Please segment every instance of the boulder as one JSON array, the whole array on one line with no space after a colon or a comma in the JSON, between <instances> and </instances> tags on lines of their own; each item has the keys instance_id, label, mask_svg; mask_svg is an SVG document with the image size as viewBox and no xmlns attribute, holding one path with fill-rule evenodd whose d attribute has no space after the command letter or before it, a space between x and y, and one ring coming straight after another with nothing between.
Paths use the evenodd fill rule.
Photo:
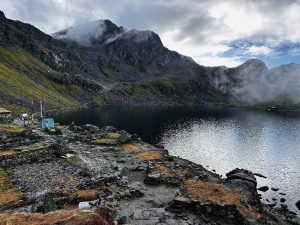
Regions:
<instances>
[{"instance_id":1,"label":"boulder","mask_svg":"<svg viewBox=\"0 0 300 225\"><path fill-rule=\"evenodd\" d=\"M258 190L264 192L268 191L269 189L269 187L267 186L263 186L257 189Z\"/></svg>"},{"instance_id":2,"label":"boulder","mask_svg":"<svg viewBox=\"0 0 300 225\"><path fill-rule=\"evenodd\" d=\"M127 132L123 130L121 130L120 133L119 139L118 139L120 143L125 143L130 141L131 139L131 135Z\"/></svg>"},{"instance_id":3,"label":"boulder","mask_svg":"<svg viewBox=\"0 0 300 225\"><path fill-rule=\"evenodd\" d=\"M116 128L115 128L111 126L106 126L102 128L101 127L101 131L103 131L105 133L116 132L117 131Z\"/></svg>"},{"instance_id":4,"label":"boulder","mask_svg":"<svg viewBox=\"0 0 300 225\"><path fill-rule=\"evenodd\" d=\"M227 178L225 182L225 186L229 189L236 192L239 192L245 201L245 202L249 204L254 212L261 212L262 208L259 196L257 192L257 184L256 179L251 171L243 169L238 169L238 168L226 174Z\"/></svg>"},{"instance_id":5,"label":"boulder","mask_svg":"<svg viewBox=\"0 0 300 225\"><path fill-rule=\"evenodd\" d=\"M300 200L295 204L298 209L300 210Z\"/></svg>"},{"instance_id":6,"label":"boulder","mask_svg":"<svg viewBox=\"0 0 300 225\"><path fill-rule=\"evenodd\" d=\"M162 177L160 173L158 172L152 172L150 173L149 173L146 177L144 182L149 185L157 185L161 183L162 181Z\"/></svg>"},{"instance_id":7,"label":"boulder","mask_svg":"<svg viewBox=\"0 0 300 225\"><path fill-rule=\"evenodd\" d=\"M279 188L276 188L272 187L271 190L276 192L277 190L278 192Z\"/></svg>"},{"instance_id":8,"label":"boulder","mask_svg":"<svg viewBox=\"0 0 300 225\"><path fill-rule=\"evenodd\" d=\"M45 196L42 200L42 209L43 213L46 213L57 210L58 208L56 204L55 204L53 199L49 195L45 195Z\"/></svg>"},{"instance_id":9,"label":"boulder","mask_svg":"<svg viewBox=\"0 0 300 225\"><path fill-rule=\"evenodd\" d=\"M97 133L99 130L100 129L96 126L91 124L87 124L83 126L82 126L84 130L85 130L91 133Z\"/></svg>"}]
</instances>

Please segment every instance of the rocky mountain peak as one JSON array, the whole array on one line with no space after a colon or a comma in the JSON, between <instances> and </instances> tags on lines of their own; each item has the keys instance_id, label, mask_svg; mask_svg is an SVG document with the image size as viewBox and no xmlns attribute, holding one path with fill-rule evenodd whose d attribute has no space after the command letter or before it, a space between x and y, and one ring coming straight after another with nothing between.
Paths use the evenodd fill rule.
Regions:
<instances>
[{"instance_id":1,"label":"rocky mountain peak","mask_svg":"<svg viewBox=\"0 0 300 225\"><path fill-rule=\"evenodd\" d=\"M266 64L262 61L258 59L249 59L251 60L247 60L246 62L239 66L240 67L254 67L258 68L267 69L267 68Z\"/></svg>"},{"instance_id":2,"label":"rocky mountain peak","mask_svg":"<svg viewBox=\"0 0 300 225\"><path fill-rule=\"evenodd\" d=\"M98 20L90 22L71 27L68 28L57 32L51 35L56 39L66 41L71 41L83 46L89 46L94 45L100 43L102 43L108 39L113 37L124 32L124 28L123 27L119 27L115 24L113 23L109 20Z\"/></svg>"},{"instance_id":3,"label":"rocky mountain peak","mask_svg":"<svg viewBox=\"0 0 300 225\"><path fill-rule=\"evenodd\" d=\"M3 11L0 11L0 20L6 19L6 17Z\"/></svg>"},{"instance_id":4,"label":"rocky mountain peak","mask_svg":"<svg viewBox=\"0 0 300 225\"><path fill-rule=\"evenodd\" d=\"M162 45L161 39L160 39L159 35L152 31L148 30L142 31L134 29L132 29L128 31L123 33L115 38L115 40L125 40L131 42L139 43L148 42L155 43L161 45Z\"/></svg>"}]
</instances>

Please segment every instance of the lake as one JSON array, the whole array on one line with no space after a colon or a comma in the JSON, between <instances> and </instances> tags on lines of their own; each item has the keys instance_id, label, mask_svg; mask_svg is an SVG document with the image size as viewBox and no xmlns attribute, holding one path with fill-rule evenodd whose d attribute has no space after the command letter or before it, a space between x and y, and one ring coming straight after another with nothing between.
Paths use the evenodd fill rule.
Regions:
<instances>
[{"instance_id":1,"label":"lake","mask_svg":"<svg viewBox=\"0 0 300 225\"><path fill-rule=\"evenodd\" d=\"M258 186L265 186L279 188L278 193L270 190L263 194L263 201L273 203L272 198L277 198L277 206L280 206L280 198L286 198L289 209L300 214L295 205L300 198L300 112L268 112L261 110L230 108L213 108L189 106L181 107L115 107L111 106L97 108L76 110L62 113L55 117L56 122L63 124L70 124L73 120L78 125L89 123L101 126L109 125L137 134L145 141L155 144L161 144L172 154L200 164L224 176L228 172L236 167L243 168L265 175L268 179L258 178ZM287 193L283 197L280 192Z\"/></svg>"}]
</instances>

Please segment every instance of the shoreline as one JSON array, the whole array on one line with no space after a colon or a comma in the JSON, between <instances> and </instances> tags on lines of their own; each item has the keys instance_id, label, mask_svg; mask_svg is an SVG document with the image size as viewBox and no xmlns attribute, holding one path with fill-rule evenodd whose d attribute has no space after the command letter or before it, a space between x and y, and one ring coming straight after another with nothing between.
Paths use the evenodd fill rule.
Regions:
<instances>
[{"instance_id":1,"label":"shoreline","mask_svg":"<svg viewBox=\"0 0 300 225\"><path fill-rule=\"evenodd\" d=\"M18 151L0 157L1 164L11 183L11 188L20 187L22 198L9 207L20 206L35 213L45 212L45 200L47 196L47 202L52 202L52 208L49 212L55 213L59 209L78 208L92 210L105 208L111 213L112 219L121 222L125 219L130 225L140 221L139 215L151 209L155 217L147 219L147 222L167 217L171 221L184 225L188 221L202 221L217 222L224 225L229 222L241 224L258 224L264 221L272 221L272 216L289 225L288 220L299 223L299 218L285 210L278 210L261 204L256 188L257 184L254 174L245 170L235 170L227 174L227 178L223 179L218 175L207 170L202 166L184 159L172 156L165 150L144 142L135 135L129 134L125 131L118 131L112 127L105 127L101 129L92 125L77 126L73 124L68 127L62 127L61 135L42 133L36 129L30 129L23 131L6 143L11 149L23 146ZM24 143L24 139L32 137L28 143ZM187 214L186 218L177 217L182 214ZM109 189L110 194L101 193L106 190ZM15 213L19 211L13 210L5 212ZM68 183L61 182L67 177Z\"/></svg>"}]
</instances>

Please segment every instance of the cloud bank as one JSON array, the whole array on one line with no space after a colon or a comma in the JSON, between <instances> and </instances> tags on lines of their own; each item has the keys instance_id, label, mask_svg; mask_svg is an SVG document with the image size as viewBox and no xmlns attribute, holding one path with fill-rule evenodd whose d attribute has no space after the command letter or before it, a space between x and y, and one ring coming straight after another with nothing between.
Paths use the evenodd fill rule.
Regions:
<instances>
[{"instance_id":1,"label":"cloud bank","mask_svg":"<svg viewBox=\"0 0 300 225\"><path fill-rule=\"evenodd\" d=\"M130 29L152 30L158 33L166 46L183 54L192 56L198 63L211 66L218 65L236 66L246 60L255 57L265 60L269 66L292 62L300 63L300 30L298 26L300 19L300 0L274 0L270 1L252 0L229 0L225 1L219 0L188 0L184 1L178 0L163 1L159 0L148 1L144 0L126 0L122 1L114 0L107 1L103 0L77 0L73 1L63 0L50 0L46 1L38 0L5 0L0 2L0 7L9 18L22 20L33 24L47 33L52 33L74 25L100 19L109 19L118 24Z\"/></svg>"}]
</instances>

